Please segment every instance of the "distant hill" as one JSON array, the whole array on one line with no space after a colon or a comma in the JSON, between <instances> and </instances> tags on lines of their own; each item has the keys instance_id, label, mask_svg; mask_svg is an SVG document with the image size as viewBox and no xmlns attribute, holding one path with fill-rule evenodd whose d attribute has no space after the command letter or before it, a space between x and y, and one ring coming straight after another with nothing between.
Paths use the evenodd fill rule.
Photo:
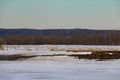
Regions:
<instances>
[{"instance_id":1,"label":"distant hill","mask_svg":"<svg viewBox=\"0 0 120 80\"><path fill-rule=\"evenodd\" d=\"M103 34L114 31L120 32L120 30L97 30L83 29L0 29L0 36L11 35L39 35L54 36L59 36L57 35L62 36L70 36L76 34Z\"/></svg>"}]
</instances>

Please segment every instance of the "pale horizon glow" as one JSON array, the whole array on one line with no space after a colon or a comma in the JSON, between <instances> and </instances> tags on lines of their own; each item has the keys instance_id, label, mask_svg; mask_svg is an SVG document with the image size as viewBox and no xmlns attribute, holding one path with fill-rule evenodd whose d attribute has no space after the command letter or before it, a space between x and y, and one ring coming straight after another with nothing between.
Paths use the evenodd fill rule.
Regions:
<instances>
[{"instance_id":1,"label":"pale horizon glow","mask_svg":"<svg viewBox=\"0 0 120 80\"><path fill-rule=\"evenodd\" d=\"M109 29L120 30L120 0L0 0L0 28L23 28L42 29L80 29L78 28L87 29Z\"/></svg>"}]
</instances>

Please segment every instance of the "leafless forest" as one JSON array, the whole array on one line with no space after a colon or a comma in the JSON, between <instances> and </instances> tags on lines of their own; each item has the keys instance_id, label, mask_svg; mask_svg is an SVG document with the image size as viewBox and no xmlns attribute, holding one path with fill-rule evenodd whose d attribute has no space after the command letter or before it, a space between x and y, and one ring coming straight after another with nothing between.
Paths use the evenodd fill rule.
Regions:
<instances>
[{"instance_id":1,"label":"leafless forest","mask_svg":"<svg viewBox=\"0 0 120 80\"><path fill-rule=\"evenodd\" d=\"M14 35L7 35L3 37L0 37L0 44L16 45L34 45L49 44L58 44L56 45L62 44L69 45L69 44L73 45L71 44L76 45L120 45L120 32L118 32L112 31L114 32L110 32L105 34L75 34L71 36L54 36L38 35L28 35L30 36L26 35L27 36L23 35L16 36Z\"/></svg>"}]
</instances>

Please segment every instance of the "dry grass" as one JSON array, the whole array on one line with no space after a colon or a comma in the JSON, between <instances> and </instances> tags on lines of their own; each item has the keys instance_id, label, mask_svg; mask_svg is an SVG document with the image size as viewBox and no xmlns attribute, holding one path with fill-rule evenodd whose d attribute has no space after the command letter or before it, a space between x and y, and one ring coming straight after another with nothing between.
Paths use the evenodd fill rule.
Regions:
<instances>
[{"instance_id":1,"label":"dry grass","mask_svg":"<svg viewBox=\"0 0 120 80\"><path fill-rule=\"evenodd\" d=\"M72 56L79 59L95 59L102 60L115 59L120 59L120 51L92 51L92 54L73 54L69 56Z\"/></svg>"}]
</instances>

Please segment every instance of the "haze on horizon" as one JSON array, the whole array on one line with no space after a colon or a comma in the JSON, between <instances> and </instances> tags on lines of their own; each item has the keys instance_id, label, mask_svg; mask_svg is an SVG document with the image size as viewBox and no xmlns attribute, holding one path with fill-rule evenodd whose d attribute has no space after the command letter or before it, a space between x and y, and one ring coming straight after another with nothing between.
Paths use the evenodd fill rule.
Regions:
<instances>
[{"instance_id":1,"label":"haze on horizon","mask_svg":"<svg viewBox=\"0 0 120 80\"><path fill-rule=\"evenodd\" d=\"M0 28L25 28L44 29L70 29L75 28L92 29L115 29L120 30L120 0L0 0Z\"/></svg>"}]
</instances>

